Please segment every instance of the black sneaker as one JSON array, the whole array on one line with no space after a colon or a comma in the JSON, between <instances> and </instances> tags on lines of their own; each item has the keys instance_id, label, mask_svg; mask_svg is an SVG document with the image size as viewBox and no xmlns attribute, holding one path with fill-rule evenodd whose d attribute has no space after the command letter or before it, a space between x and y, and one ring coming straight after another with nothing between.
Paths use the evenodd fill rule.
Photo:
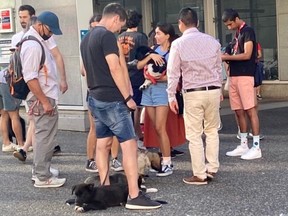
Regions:
<instances>
[{"instance_id":1,"label":"black sneaker","mask_svg":"<svg viewBox=\"0 0 288 216\"><path fill-rule=\"evenodd\" d=\"M132 199L128 196L127 202L125 206L125 208L133 210L140 210L155 209L160 208L162 205L159 203L150 199L148 196L141 191L139 191L139 196L133 199Z\"/></svg>"},{"instance_id":2,"label":"black sneaker","mask_svg":"<svg viewBox=\"0 0 288 216\"><path fill-rule=\"evenodd\" d=\"M89 172L96 173L98 173L98 170L96 164L94 160L87 160L87 162L85 170Z\"/></svg>"},{"instance_id":3,"label":"black sneaker","mask_svg":"<svg viewBox=\"0 0 288 216\"><path fill-rule=\"evenodd\" d=\"M169 175L173 174L173 165L171 164L169 165L162 165L161 169L157 174L156 172L156 176L161 177L169 176Z\"/></svg>"},{"instance_id":4,"label":"black sneaker","mask_svg":"<svg viewBox=\"0 0 288 216\"><path fill-rule=\"evenodd\" d=\"M61 152L61 149L59 145L58 145L54 147L54 150L53 155L56 155Z\"/></svg>"},{"instance_id":5,"label":"black sneaker","mask_svg":"<svg viewBox=\"0 0 288 216\"><path fill-rule=\"evenodd\" d=\"M184 155L184 152L177 150L172 148L171 151L171 155L174 154L175 156L179 156Z\"/></svg>"},{"instance_id":6,"label":"black sneaker","mask_svg":"<svg viewBox=\"0 0 288 216\"><path fill-rule=\"evenodd\" d=\"M24 162L25 161L27 157L26 153L23 149L19 149L13 152L13 156L19 159L19 160Z\"/></svg>"}]
</instances>

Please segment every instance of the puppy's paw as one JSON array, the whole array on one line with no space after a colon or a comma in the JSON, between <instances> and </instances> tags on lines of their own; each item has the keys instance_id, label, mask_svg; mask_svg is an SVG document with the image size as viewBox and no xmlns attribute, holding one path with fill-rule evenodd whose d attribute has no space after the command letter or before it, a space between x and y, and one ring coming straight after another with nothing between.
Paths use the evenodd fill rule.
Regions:
<instances>
[{"instance_id":1,"label":"puppy's paw","mask_svg":"<svg viewBox=\"0 0 288 216\"><path fill-rule=\"evenodd\" d=\"M75 211L81 213L85 212L84 208L80 206L75 206L74 209Z\"/></svg>"}]
</instances>

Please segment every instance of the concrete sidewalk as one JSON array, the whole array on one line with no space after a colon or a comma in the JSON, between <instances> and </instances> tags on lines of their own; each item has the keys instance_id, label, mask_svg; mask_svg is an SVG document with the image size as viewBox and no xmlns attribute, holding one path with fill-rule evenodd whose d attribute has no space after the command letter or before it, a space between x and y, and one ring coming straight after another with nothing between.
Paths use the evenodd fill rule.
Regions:
<instances>
[{"instance_id":1,"label":"concrete sidewalk","mask_svg":"<svg viewBox=\"0 0 288 216\"><path fill-rule=\"evenodd\" d=\"M269 215L273 216L288 215L288 156L287 134L288 122L288 102L264 100L260 102L259 111L261 130L265 137L261 144L263 158L250 161L244 161L239 158L232 158L224 156L226 152L236 147L239 142L236 137L237 129L235 123L234 115L230 110L227 99L222 104L221 112L222 116L223 128L220 132L220 160L221 166L216 178L206 186L197 186L187 185L182 182L182 178L191 175L191 164L187 144L178 148L185 151L185 155L173 159L175 169L173 175L166 177L157 177L152 172L146 182L146 187L157 187L159 192L150 194L153 199L165 200L169 203L158 210L144 211L131 211L119 206L103 211L92 211L85 214L90 215L155 215L166 216L170 215L185 216L217 215L225 216L235 215L256 216ZM85 171L86 153L86 133L66 131L59 131L58 142L62 149L62 154L53 158L53 166L60 169L60 176L68 179L63 188L53 189L42 189L34 188L30 179L31 175L32 153L29 153L27 160L24 164L16 159L10 154L0 152L0 186L1 190L0 197L1 216L22 215L36 216L61 215L78 215L71 206L65 205L65 200L71 198L71 186L84 181L90 174Z\"/></svg>"}]
</instances>

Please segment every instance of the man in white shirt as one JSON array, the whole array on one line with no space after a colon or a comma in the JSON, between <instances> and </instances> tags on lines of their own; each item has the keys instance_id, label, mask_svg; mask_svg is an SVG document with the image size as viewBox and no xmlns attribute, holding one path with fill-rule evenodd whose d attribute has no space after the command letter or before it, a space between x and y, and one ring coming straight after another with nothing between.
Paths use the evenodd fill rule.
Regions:
<instances>
[{"instance_id":1,"label":"man in white shirt","mask_svg":"<svg viewBox=\"0 0 288 216\"><path fill-rule=\"evenodd\" d=\"M50 52L53 56L54 60L53 64L58 70L60 77L60 82L59 84L60 90L62 94L66 92L68 88L64 63L62 55L58 48L53 36L48 39L49 40L44 41L45 46L50 50ZM34 8L30 5L21 5L18 10L18 14L21 26L22 26L22 31L17 33L18 34L13 35L12 40L12 49L15 49L18 42L23 38L24 34L28 31L31 24L29 26L29 22L31 22L31 17L34 17L36 12ZM29 126L27 132L27 137L26 142L23 148L13 152L13 155L17 158L22 161L26 161L26 153L31 145L33 141L32 140L32 134L34 129L34 125L29 123ZM54 149L54 153L61 151L60 145L56 145Z\"/></svg>"},{"instance_id":2,"label":"man in white shirt","mask_svg":"<svg viewBox=\"0 0 288 216\"><path fill-rule=\"evenodd\" d=\"M57 66L58 72L59 70L60 80L60 90L62 94L66 92L68 88L66 77L65 67L62 55L58 48L53 36L48 39L50 40L45 41L45 44L50 51L53 56ZM35 9L32 6L28 5L23 5L19 7L18 12L19 17L21 26L22 26L22 31L12 36L12 42L11 44L14 49L16 48L16 44L21 40L25 33L26 29L31 17L36 15Z\"/></svg>"},{"instance_id":3,"label":"man in white shirt","mask_svg":"<svg viewBox=\"0 0 288 216\"><path fill-rule=\"evenodd\" d=\"M28 95L26 100L29 108L29 113L33 116L32 121L35 126L35 141L33 159L33 180L35 181L34 186L40 188L60 187L65 183L66 179L64 178L58 178L59 172L51 172L50 168L55 144L55 140L58 128L58 114L57 105L59 90L58 86L57 73L53 57L50 53L50 51L45 45L45 41L49 39L54 34L61 35L62 31L60 30L58 17L53 13L49 11L45 11L38 16L36 21L25 34L25 36L31 35L37 38L42 44L45 54L45 60L44 67L39 71L40 62L43 52L40 44L35 41L31 40L25 42L22 45L20 54L23 70L22 69L24 79L28 86L31 92Z\"/></svg>"}]
</instances>

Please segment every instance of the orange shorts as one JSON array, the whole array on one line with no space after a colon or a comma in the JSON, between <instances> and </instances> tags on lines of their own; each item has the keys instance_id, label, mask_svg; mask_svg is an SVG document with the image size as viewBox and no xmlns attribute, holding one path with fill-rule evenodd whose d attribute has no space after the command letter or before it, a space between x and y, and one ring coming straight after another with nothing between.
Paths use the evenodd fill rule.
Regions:
<instances>
[{"instance_id":1,"label":"orange shorts","mask_svg":"<svg viewBox=\"0 0 288 216\"><path fill-rule=\"evenodd\" d=\"M250 109L256 106L257 105L256 92L255 88L254 87L254 77L250 76L239 76L235 77L229 77L229 93L230 105L232 110L237 110L241 109L246 110Z\"/></svg>"}]
</instances>

